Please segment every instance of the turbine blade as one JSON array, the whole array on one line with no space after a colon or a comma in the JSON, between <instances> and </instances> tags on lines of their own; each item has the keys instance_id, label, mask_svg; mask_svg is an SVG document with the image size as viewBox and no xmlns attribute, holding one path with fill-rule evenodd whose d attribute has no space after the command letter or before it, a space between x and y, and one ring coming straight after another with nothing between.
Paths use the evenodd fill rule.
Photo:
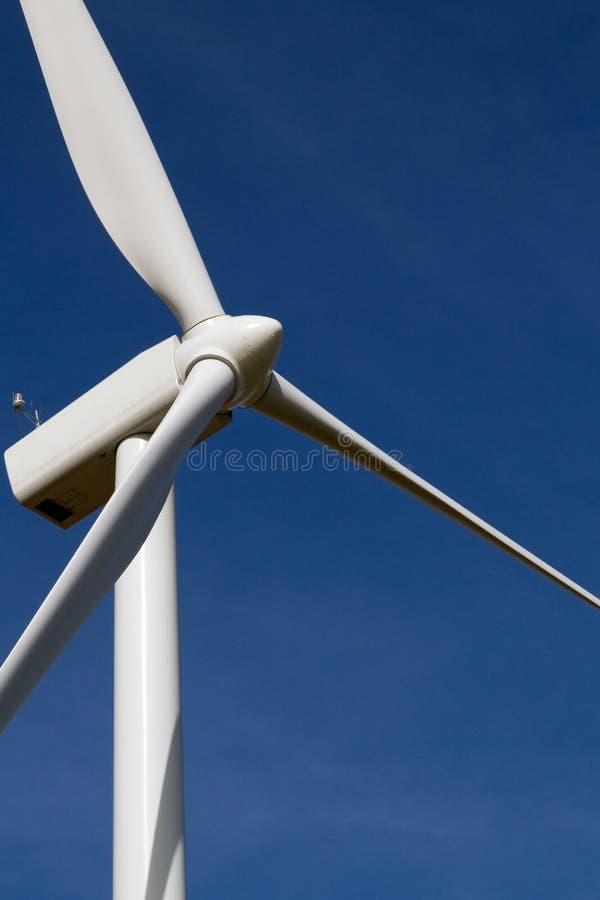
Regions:
<instances>
[{"instance_id":1,"label":"turbine blade","mask_svg":"<svg viewBox=\"0 0 600 900\"><path fill-rule=\"evenodd\" d=\"M205 359L196 364L190 373L180 393L147 445L146 449L101 513L0 669L0 732L6 726L66 644L133 559L149 533L167 497L180 461L197 436L230 397L234 386L234 378L230 368L219 360Z\"/></svg>"},{"instance_id":2,"label":"turbine blade","mask_svg":"<svg viewBox=\"0 0 600 900\"><path fill-rule=\"evenodd\" d=\"M90 202L112 239L133 267L174 312L184 331L204 319L224 313L181 209L138 111L82 0L20 0L60 127L75 168Z\"/></svg>"},{"instance_id":3,"label":"turbine blade","mask_svg":"<svg viewBox=\"0 0 600 900\"><path fill-rule=\"evenodd\" d=\"M344 454L357 463L372 471L441 512L518 559L573 594L596 607L600 607L600 599L579 585L449 497L362 437L307 396L277 373L273 373L269 388L252 408L334 450Z\"/></svg>"}]
</instances>

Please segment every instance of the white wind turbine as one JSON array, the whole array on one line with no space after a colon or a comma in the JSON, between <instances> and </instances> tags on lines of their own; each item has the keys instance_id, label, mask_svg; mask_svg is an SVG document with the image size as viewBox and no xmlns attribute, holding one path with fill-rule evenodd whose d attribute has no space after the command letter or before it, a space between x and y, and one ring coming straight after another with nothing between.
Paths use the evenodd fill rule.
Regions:
<instances>
[{"instance_id":1,"label":"white wind turbine","mask_svg":"<svg viewBox=\"0 0 600 900\"><path fill-rule=\"evenodd\" d=\"M183 796L173 493L171 488L179 463L191 445L229 423L234 407L252 408L351 458L473 531L585 601L600 607L600 600L410 471L345 425L273 370L280 346L281 326L273 319L254 316L227 317L222 308L159 159L125 85L81 0L20 0L65 141L86 194L111 237L134 268L172 310L183 333L146 350L9 449L5 458L11 486L19 502L66 529L104 504L102 512L0 669L0 729L5 727L78 628L116 581L115 689L114 898L184 898Z\"/></svg>"}]
</instances>

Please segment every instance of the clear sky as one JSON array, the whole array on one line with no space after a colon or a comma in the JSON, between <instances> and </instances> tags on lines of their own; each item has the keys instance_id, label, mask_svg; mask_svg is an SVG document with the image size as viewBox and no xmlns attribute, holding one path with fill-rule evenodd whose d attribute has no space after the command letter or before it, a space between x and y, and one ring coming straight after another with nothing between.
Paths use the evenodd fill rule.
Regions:
<instances>
[{"instance_id":1,"label":"clear sky","mask_svg":"<svg viewBox=\"0 0 600 900\"><path fill-rule=\"evenodd\" d=\"M446 2L90 0L89 7L140 106L227 312L274 315L286 329L279 371L385 449L397 451L419 473L594 592L598 591L600 264L600 16L581 0ZM213 472L180 468L178 501L189 896L206 900L482 900L588 900L600 892L600 814L598 677L600 614L372 475L313 468L307 472L228 472L218 461ZM3 448L19 437L10 402L13 389L40 403L47 417L144 348L177 331L176 321L122 259L91 212L61 141L17 1L2 6L0 65L2 287L0 427ZM0 895L7 900L94 900L111 895L112 598L105 599L0 740ZM88 528L87 522L65 533L19 507L2 478L0 656L7 653ZM208 448L309 452L308 442L245 410Z\"/></svg>"}]
</instances>

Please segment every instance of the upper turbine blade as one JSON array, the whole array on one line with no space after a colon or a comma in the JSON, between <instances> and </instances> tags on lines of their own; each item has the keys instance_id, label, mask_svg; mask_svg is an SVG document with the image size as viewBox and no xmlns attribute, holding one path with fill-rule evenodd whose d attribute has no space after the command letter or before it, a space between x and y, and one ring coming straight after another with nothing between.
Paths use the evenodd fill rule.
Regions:
<instances>
[{"instance_id":1,"label":"upper turbine blade","mask_svg":"<svg viewBox=\"0 0 600 900\"><path fill-rule=\"evenodd\" d=\"M6 726L66 644L133 559L149 533L167 497L180 460L197 437L230 397L234 386L234 377L229 366L216 359L205 359L197 363L190 373L181 391L148 443L145 450L109 501L0 669L0 732Z\"/></svg>"},{"instance_id":2,"label":"upper turbine blade","mask_svg":"<svg viewBox=\"0 0 600 900\"><path fill-rule=\"evenodd\" d=\"M73 163L89 200L112 239L137 272L169 306L185 331L200 321L224 313L181 209L138 111L82 0L20 0L54 108Z\"/></svg>"},{"instance_id":3,"label":"upper turbine blade","mask_svg":"<svg viewBox=\"0 0 600 900\"><path fill-rule=\"evenodd\" d=\"M274 372L269 387L253 408L262 413L341 453L396 485L463 525L518 559L578 597L595 606L600 608L600 599L589 592L443 493L355 432L279 375Z\"/></svg>"}]
</instances>

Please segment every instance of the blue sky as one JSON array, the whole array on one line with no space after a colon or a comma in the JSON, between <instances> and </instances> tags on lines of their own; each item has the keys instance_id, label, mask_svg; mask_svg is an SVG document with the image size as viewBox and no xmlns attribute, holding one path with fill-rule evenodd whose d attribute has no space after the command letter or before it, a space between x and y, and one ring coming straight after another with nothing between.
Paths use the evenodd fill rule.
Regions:
<instances>
[{"instance_id":1,"label":"blue sky","mask_svg":"<svg viewBox=\"0 0 600 900\"><path fill-rule=\"evenodd\" d=\"M286 327L279 371L370 439L402 456L416 471L594 592L598 592L598 389L600 190L600 21L590 4L579 2L286 2L90 0L89 7L140 106L227 312L275 315ZM177 484L179 535L189 897L235 900L326 900L586 898L599 893L600 786L596 765L600 735L596 686L600 619L598 613L371 475L313 468L310 472L195 471L183 464ZM0 35L2 149L2 446L19 437L9 404L13 389L42 404L47 417L141 350L178 330L176 321L120 257L87 204L60 139L17 0L4 5ZM7 898L106 898L111 885L112 600L105 599L0 741L0 895ZM8 652L88 527L64 533L19 507L2 479L0 656ZM210 448L309 451L306 441L243 410Z\"/></svg>"}]
</instances>

